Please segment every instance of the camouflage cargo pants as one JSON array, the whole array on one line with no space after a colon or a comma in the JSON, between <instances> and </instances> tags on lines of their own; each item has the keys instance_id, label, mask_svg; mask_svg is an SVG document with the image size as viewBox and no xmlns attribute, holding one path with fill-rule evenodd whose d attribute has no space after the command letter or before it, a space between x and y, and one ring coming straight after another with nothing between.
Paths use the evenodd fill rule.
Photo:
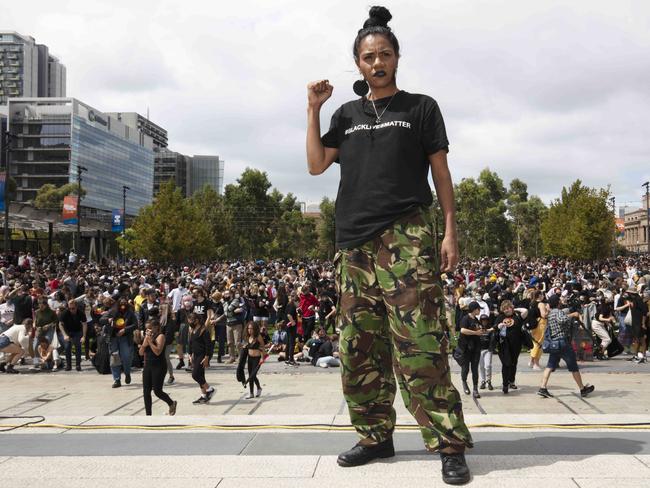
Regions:
<instances>
[{"instance_id":1,"label":"camouflage cargo pants","mask_svg":"<svg viewBox=\"0 0 650 488\"><path fill-rule=\"evenodd\" d=\"M341 369L343 388L352 423L360 436L362 444L371 445L391 437L395 426L396 416L393 403L396 392L396 375L406 406L419 425L426 446L430 451L461 452L467 447L472 447L472 439L464 421L460 395L451 382L447 351L447 326L440 280L437 246L427 214L423 211L400 219L376 238L355 249L340 249L335 258L336 285L339 295L336 319L341 330L340 341Z\"/></svg>"}]
</instances>

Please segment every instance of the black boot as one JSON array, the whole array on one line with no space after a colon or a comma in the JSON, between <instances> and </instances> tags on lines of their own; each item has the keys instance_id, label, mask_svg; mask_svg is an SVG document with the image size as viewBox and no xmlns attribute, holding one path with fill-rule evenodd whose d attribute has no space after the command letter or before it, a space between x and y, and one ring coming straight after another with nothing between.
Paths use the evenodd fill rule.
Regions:
<instances>
[{"instance_id":1,"label":"black boot","mask_svg":"<svg viewBox=\"0 0 650 488\"><path fill-rule=\"evenodd\" d=\"M375 459L392 457L395 455L393 441L391 438L381 443L373 446L365 446L357 444L350 450L340 454L337 460L338 465L344 467L350 467L363 465Z\"/></svg>"},{"instance_id":2,"label":"black boot","mask_svg":"<svg viewBox=\"0 0 650 488\"><path fill-rule=\"evenodd\" d=\"M448 484L459 485L467 483L470 481L470 472L466 462L464 454L447 454L441 453L442 467L442 473L443 481Z\"/></svg>"},{"instance_id":3,"label":"black boot","mask_svg":"<svg viewBox=\"0 0 650 488\"><path fill-rule=\"evenodd\" d=\"M480 389L482 389L482 390L486 388L486 383L485 381L481 381L480 385Z\"/></svg>"},{"instance_id":4,"label":"black boot","mask_svg":"<svg viewBox=\"0 0 650 488\"><path fill-rule=\"evenodd\" d=\"M176 366L176 370L180 370L184 368L185 364L183 359L180 359L178 365Z\"/></svg>"},{"instance_id":5,"label":"black boot","mask_svg":"<svg viewBox=\"0 0 650 488\"><path fill-rule=\"evenodd\" d=\"M470 390L468 385L467 382L468 381L462 381L463 389L464 393L468 395L470 394Z\"/></svg>"},{"instance_id":6,"label":"black boot","mask_svg":"<svg viewBox=\"0 0 650 488\"><path fill-rule=\"evenodd\" d=\"M474 385L473 392L473 398L477 399L481 398L481 396L478 390L478 389L477 385Z\"/></svg>"},{"instance_id":7,"label":"black boot","mask_svg":"<svg viewBox=\"0 0 650 488\"><path fill-rule=\"evenodd\" d=\"M493 391L493 386L490 379L489 381L488 379L487 384L487 386L489 391Z\"/></svg>"}]
</instances>

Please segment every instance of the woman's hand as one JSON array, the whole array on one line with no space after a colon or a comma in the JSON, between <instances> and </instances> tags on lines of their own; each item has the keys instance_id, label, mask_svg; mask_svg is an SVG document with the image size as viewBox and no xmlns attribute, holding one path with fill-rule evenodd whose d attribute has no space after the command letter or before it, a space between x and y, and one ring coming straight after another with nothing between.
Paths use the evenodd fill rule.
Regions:
<instances>
[{"instance_id":1,"label":"woman's hand","mask_svg":"<svg viewBox=\"0 0 650 488\"><path fill-rule=\"evenodd\" d=\"M314 108L319 108L331 97L333 90L333 86L329 84L329 80L320 80L308 84L308 103L309 107Z\"/></svg>"},{"instance_id":2,"label":"woman's hand","mask_svg":"<svg viewBox=\"0 0 650 488\"><path fill-rule=\"evenodd\" d=\"M202 361L201 360L201 365L205 368L207 368L209 365L209 359L206 355Z\"/></svg>"},{"instance_id":3,"label":"woman's hand","mask_svg":"<svg viewBox=\"0 0 650 488\"><path fill-rule=\"evenodd\" d=\"M457 265L458 261L458 243L456 238L446 235L443 239L440 252L440 272L446 272L453 271Z\"/></svg>"}]
</instances>

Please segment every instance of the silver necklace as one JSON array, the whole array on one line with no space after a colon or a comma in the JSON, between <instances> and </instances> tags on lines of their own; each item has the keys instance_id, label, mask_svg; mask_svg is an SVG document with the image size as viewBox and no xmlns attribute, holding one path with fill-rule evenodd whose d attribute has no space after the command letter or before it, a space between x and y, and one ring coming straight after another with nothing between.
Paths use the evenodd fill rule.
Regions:
<instances>
[{"instance_id":1,"label":"silver necklace","mask_svg":"<svg viewBox=\"0 0 650 488\"><path fill-rule=\"evenodd\" d=\"M398 92L395 92L384 109L380 115L377 110L373 99L370 99L371 102L376 115L375 124L379 124L381 122L381 118L384 114L395 96Z\"/></svg>"}]
</instances>

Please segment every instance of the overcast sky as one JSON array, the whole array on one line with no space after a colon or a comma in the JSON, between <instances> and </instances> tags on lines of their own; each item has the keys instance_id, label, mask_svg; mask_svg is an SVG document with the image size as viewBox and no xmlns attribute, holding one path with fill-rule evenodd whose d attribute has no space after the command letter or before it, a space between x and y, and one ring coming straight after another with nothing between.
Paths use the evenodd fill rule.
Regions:
<instances>
[{"instance_id":1,"label":"overcast sky","mask_svg":"<svg viewBox=\"0 0 650 488\"><path fill-rule=\"evenodd\" d=\"M0 27L35 37L67 66L69 94L103 111L150 111L151 119L168 130L171 149L188 154L218 154L225 162L225 183L233 182L247 165L266 171L275 188L310 202L336 195L339 173L336 165L319 177L308 176L304 153L306 118L306 85L309 80L328 78L336 89L322 112L322 125L327 128L332 111L354 97L352 85L357 73L351 54L351 43L368 14L369 1L334 0L314 2L291 0L242 1L96 0L53 1L32 0L0 5ZM393 12L392 27L402 45L398 88L435 97L443 112L450 142L449 164L455 181L476 175L487 165L507 182L516 177L528 182L529 192L548 202L559 195L561 187L580 177L588 186L611 186L618 203L639 206L643 182L650 180L650 2L643 0L520 1L404 0L383 3Z\"/></svg>"}]
</instances>

